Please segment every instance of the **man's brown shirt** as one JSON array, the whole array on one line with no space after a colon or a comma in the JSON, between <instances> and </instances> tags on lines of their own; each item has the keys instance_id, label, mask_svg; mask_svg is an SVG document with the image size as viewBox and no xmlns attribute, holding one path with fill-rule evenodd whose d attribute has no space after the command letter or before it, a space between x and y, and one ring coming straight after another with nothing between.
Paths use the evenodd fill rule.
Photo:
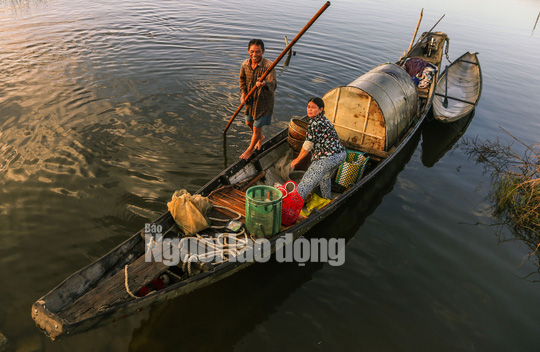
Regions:
<instances>
[{"instance_id":1,"label":"man's brown shirt","mask_svg":"<svg viewBox=\"0 0 540 352\"><path fill-rule=\"evenodd\" d=\"M274 98L274 92L277 86L275 68L265 77L266 85L260 88L255 90L251 97L247 100L246 105L245 114L253 116L254 121L255 120L262 116L268 116L273 114ZM239 82L241 93L247 94L256 84L258 78L262 76L271 65L271 61L263 57L255 69L251 69L251 59L247 59L242 63L240 71Z\"/></svg>"}]
</instances>

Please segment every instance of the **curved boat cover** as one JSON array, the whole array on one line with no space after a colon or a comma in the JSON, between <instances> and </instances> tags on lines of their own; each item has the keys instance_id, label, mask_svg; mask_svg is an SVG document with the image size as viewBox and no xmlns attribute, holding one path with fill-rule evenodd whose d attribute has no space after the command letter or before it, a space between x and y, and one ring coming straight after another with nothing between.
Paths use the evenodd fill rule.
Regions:
<instances>
[{"instance_id":1,"label":"curved boat cover","mask_svg":"<svg viewBox=\"0 0 540 352\"><path fill-rule=\"evenodd\" d=\"M338 87L326 93L324 97L326 116L334 125L339 136L346 146L356 149L372 149L382 151L388 151L395 143L416 116L417 112L418 95L416 87L411 77L401 68L395 64L387 63L378 66L355 80L345 87Z\"/></svg>"}]
</instances>

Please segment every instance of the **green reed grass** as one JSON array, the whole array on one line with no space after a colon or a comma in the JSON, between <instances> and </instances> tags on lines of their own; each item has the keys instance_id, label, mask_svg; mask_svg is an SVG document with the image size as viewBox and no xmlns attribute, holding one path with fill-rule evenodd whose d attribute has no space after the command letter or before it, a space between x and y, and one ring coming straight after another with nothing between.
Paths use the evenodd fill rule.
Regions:
<instances>
[{"instance_id":1,"label":"green reed grass","mask_svg":"<svg viewBox=\"0 0 540 352\"><path fill-rule=\"evenodd\" d=\"M466 139L461 142L461 146L471 158L483 165L485 172L490 174L493 188L488 197L493 203L493 213L502 224L506 225L511 229L513 236L527 244L540 259L540 144L527 145L503 129L506 133L514 139L514 143L504 144L498 139L495 141L475 139L476 140ZM520 153L515 152L515 142L524 151Z\"/></svg>"}]
</instances>

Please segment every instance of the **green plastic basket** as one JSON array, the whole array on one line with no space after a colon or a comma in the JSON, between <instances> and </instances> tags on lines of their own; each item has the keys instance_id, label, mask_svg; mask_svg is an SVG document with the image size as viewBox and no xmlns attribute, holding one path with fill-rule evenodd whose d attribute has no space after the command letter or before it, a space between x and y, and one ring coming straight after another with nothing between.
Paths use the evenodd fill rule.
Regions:
<instances>
[{"instance_id":1,"label":"green plastic basket","mask_svg":"<svg viewBox=\"0 0 540 352\"><path fill-rule=\"evenodd\" d=\"M251 234L257 237L270 237L280 232L281 228L282 196L281 191L274 187L268 186L252 186L246 192L246 228Z\"/></svg>"}]
</instances>

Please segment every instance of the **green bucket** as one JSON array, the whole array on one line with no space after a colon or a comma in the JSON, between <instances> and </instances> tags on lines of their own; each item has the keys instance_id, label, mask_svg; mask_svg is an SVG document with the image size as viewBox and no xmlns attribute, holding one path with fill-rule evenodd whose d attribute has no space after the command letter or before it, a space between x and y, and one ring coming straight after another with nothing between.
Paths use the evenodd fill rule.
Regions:
<instances>
[{"instance_id":1,"label":"green bucket","mask_svg":"<svg viewBox=\"0 0 540 352\"><path fill-rule=\"evenodd\" d=\"M280 232L281 228L282 196L281 191L274 187L268 186L252 186L246 192L246 228L251 234L257 237L270 237Z\"/></svg>"}]
</instances>

